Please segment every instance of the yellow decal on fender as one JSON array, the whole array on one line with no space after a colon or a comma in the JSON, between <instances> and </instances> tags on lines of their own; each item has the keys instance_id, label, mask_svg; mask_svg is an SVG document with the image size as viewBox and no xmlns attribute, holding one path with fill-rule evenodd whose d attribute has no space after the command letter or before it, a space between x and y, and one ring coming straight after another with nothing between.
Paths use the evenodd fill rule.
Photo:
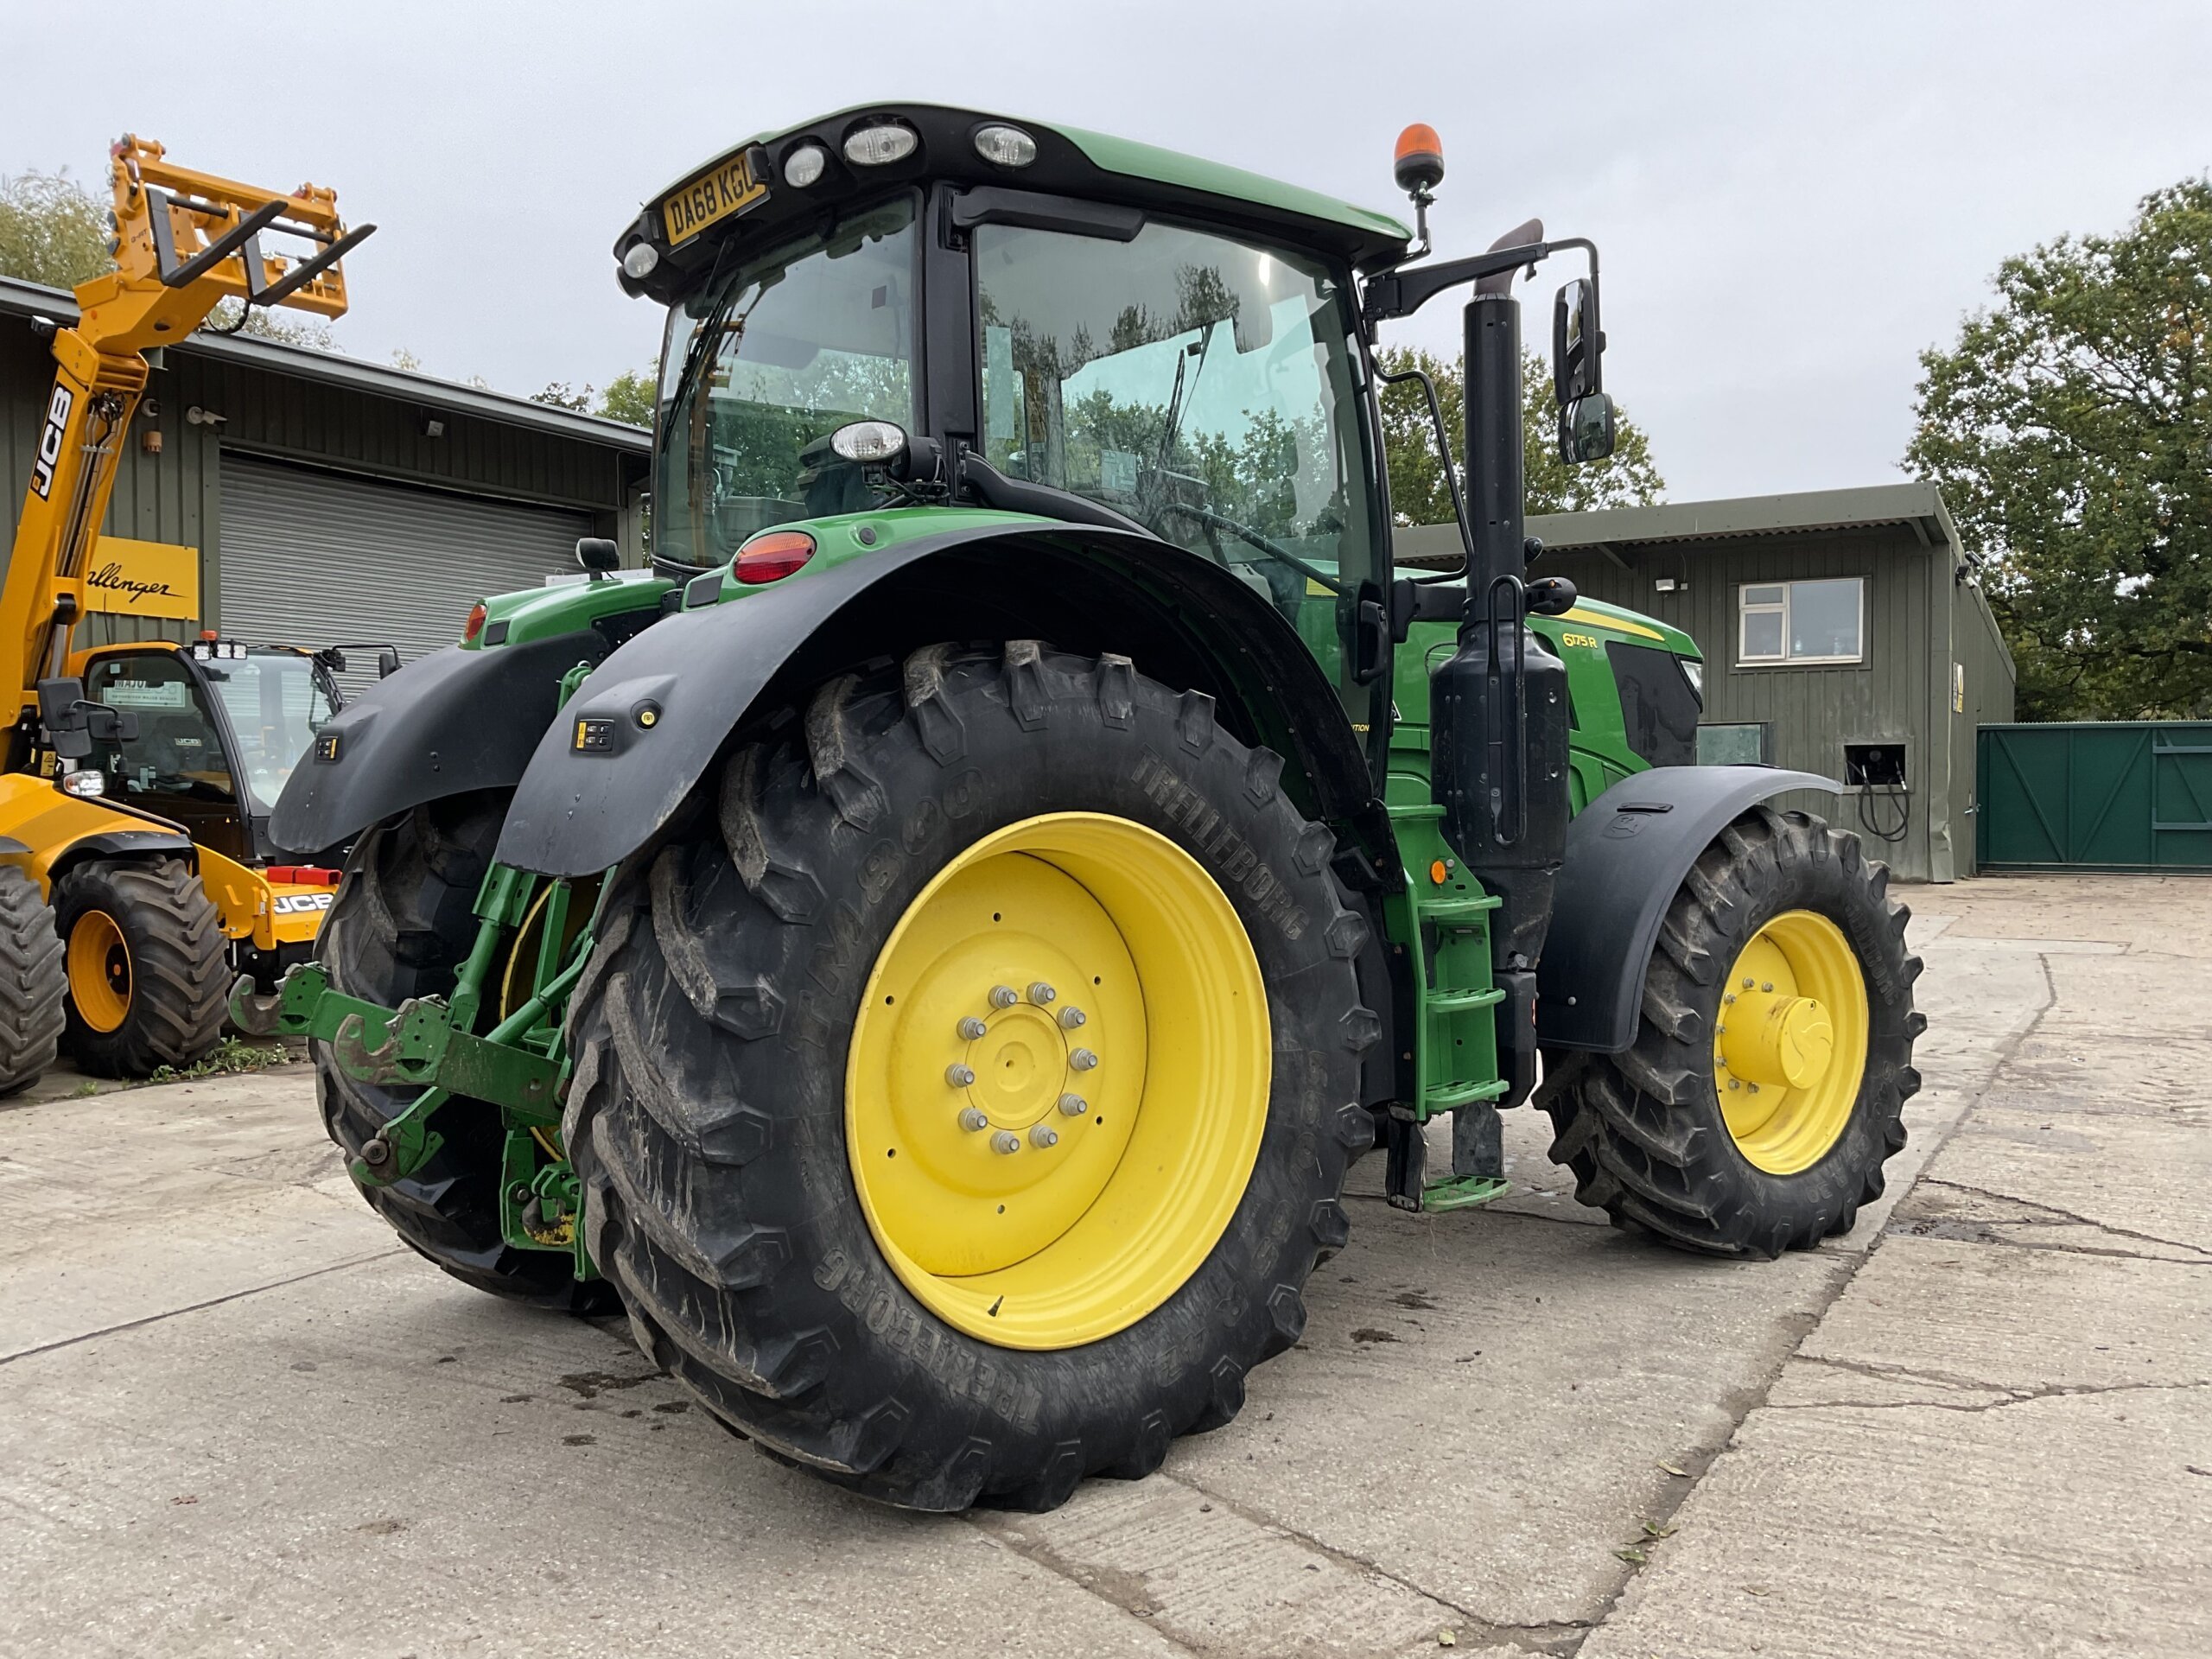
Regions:
<instances>
[{"instance_id":1,"label":"yellow decal on fender","mask_svg":"<svg viewBox=\"0 0 2212 1659\"><path fill-rule=\"evenodd\" d=\"M1564 620L1614 630L1663 643L1666 636L1657 631L1638 623L1602 615L1578 607L1564 613Z\"/></svg>"}]
</instances>

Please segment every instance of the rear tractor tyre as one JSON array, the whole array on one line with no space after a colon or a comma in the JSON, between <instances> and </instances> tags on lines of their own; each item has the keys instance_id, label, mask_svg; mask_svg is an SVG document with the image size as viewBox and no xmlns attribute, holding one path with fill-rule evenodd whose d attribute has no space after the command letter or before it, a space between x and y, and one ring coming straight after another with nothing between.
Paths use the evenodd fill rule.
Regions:
<instances>
[{"instance_id":1,"label":"rear tractor tyre","mask_svg":"<svg viewBox=\"0 0 2212 1659\"><path fill-rule=\"evenodd\" d=\"M1580 1201L1605 1210L1615 1222L1690 1250L1766 1259L1849 1230L1859 1210L1884 1191L1883 1164L1905 1144L1902 1105L1921 1086L1910 1052L1926 1021L1912 1005L1921 962L1904 947L1908 909L1889 897L1886 868L1865 859L1858 839L1806 815L1758 807L1734 821L1701 855L1669 909L1648 972L1635 1044L1618 1056L1548 1050L1542 1103L1557 1131L1550 1155L1574 1173Z\"/></svg>"},{"instance_id":2,"label":"rear tractor tyre","mask_svg":"<svg viewBox=\"0 0 2212 1659\"><path fill-rule=\"evenodd\" d=\"M34 881L16 866L0 866L0 1098L20 1092L54 1063L65 1024L64 1007L67 988L63 945L54 915Z\"/></svg>"},{"instance_id":3,"label":"rear tractor tyre","mask_svg":"<svg viewBox=\"0 0 2212 1659\"><path fill-rule=\"evenodd\" d=\"M318 935L317 953L336 991L390 1007L410 996L448 994L478 933L473 907L505 817L510 791L488 791L435 801L371 828L358 842ZM415 1174L387 1185L362 1187L363 1196L408 1245L455 1279L496 1295L560 1311L597 1312L614 1306L604 1281L578 1282L568 1252L516 1249L505 1240L499 1214L504 1129L495 1105L460 1096L442 1105L433 1122L443 1145ZM310 1040L319 1103L328 1135L352 1160L419 1091L363 1084L340 1070L321 1042Z\"/></svg>"},{"instance_id":4,"label":"rear tractor tyre","mask_svg":"<svg viewBox=\"0 0 2212 1659\"><path fill-rule=\"evenodd\" d=\"M64 1046L80 1069L97 1077L143 1079L162 1066L181 1068L198 1062L218 1046L226 1016L227 945L218 913L196 875L181 861L102 861L77 864L54 883L53 897L68 985Z\"/></svg>"},{"instance_id":5,"label":"rear tractor tyre","mask_svg":"<svg viewBox=\"0 0 2212 1659\"><path fill-rule=\"evenodd\" d=\"M1144 680L1125 658L1078 658L1020 642L974 650L933 646L882 672L831 680L792 716L765 724L615 880L598 950L573 1002L577 1057L566 1118L594 1260L620 1285L639 1344L729 1426L768 1452L877 1499L918 1510L1058 1506L1088 1474L1139 1478L1160 1465L1173 1438L1235 1417L1250 1368L1299 1339L1309 1272L1346 1239L1339 1190L1349 1159L1372 1135L1357 1096L1359 1055L1380 1033L1353 974L1367 924L1339 899L1329 830L1306 820L1278 785L1281 760L1218 728L1211 700Z\"/></svg>"}]
</instances>

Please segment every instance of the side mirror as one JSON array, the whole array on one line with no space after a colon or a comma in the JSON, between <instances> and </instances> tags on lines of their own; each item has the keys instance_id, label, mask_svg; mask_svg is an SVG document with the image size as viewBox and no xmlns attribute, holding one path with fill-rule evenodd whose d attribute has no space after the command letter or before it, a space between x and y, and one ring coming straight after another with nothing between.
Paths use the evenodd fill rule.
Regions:
<instances>
[{"instance_id":1,"label":"side mirror","mask_svg":"<svg viewBox=\"0 0 2212 1659\"><path fill-rule=\"evenodd\" d=\"M378 678L387 677L397 671L401 664L400 655L395 647L387 646L379 651L378 660Z\"/></svg>"},{"instance_id":2,"label":"side mirror","mask_svg":"<svg viewBox=\"0 0 2212 1659\"><path fill-rule=\"evenodd\" d=\"M582 537L575 543L575 556L578 565L595 580L620 568L620 556L619 544L613 539L602 537Z\"/></svg>"},{"instance_id":3,"label":"side mirror","mask_svg":"<svg viewBox=\"0 0 2212 1659\"><path fill-rule=\"evenodd\" d=\"M1613 454L1616 442L1615 409L1610 396L1601 391L1592 391L1578 397L1560 409L1559 454L1565 463L1573 465L1601 460Z\"/></svg>"},{"instance_id":4,"label":"side mirror","mask_svg":"<svg viewBox=\"0 0 2212 1659\"><path fill-rule=\"evenodd\" d=\"M1554 374L1555 399L1562 408L1587 395L1602 391L1601 359L1605 341L1599 324L1597 286L1591 279L1575 278L1558 289L1554 311Z\"/></svg>"}]
</instances>

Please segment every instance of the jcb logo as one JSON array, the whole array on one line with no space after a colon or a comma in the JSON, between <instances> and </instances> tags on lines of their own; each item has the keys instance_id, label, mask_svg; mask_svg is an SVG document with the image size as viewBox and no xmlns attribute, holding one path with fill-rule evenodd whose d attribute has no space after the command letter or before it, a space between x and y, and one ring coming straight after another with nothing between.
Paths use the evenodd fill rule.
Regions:
<instances>
[{"instance_id":1,"label":"jcb logo","mask_svg":"<svg viewBox=\"0 0 2212 1659\"><path fill-rule=\"evenodd\" d=\"M73 407L73 394L65 385L54 387L46 423L41 432L33 465L32 486L35 494L42 500L49 497L61 452L67 420Z\"/></svg>"},{"instance_id":2,"label":"jcb logo","mask_svg":"<svg viewBox=\"0 0 2212 1659\"><path fill-rule=\"evenodd\" d=\"M331 908L335 895L327 892L316 893L301 893L276 895L272 907L274 914L315 912Z\"/></svg>"}]
</instances>

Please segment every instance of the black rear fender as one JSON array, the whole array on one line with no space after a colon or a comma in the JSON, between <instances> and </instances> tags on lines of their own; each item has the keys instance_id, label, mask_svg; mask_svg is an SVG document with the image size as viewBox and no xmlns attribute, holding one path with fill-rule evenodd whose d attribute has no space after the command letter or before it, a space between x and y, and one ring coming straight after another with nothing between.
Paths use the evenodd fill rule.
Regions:
<instances>
[{"instance_id":1,"label":"black rear fender","mask_svg":"<svg viewBox=\"0 0 2212 1659\"><path fill-rule=\"evenodd\" d=\"M349 841L372 824L398 812L454 794L516 785L557 710L559 681L569 670L606 652L600 635L585 631L518 645L476 649L448 647L410 664L349 702L322 729L283 790L269 823L269 836L277 849L313 857Z\"/></svg>"},{"instance_id":2,"label":"black rear fender","mask_svg":"<svg viewBox=\"0 0 2212 1659\"><path fill-rule=\"evenodd\" d=\"M1079 653L1122 653L1154 679L1213 696L1218 718L1242 740L1284 756L1283 785L1303 810L1357 843L1386 880L1396 877L1389 827L1370 780L1358 737L1325 674L1289 623L1255 590L1224 568L1151 537L1097 526L1021 524L963 529L920 539L725 603L708 603L663 620L620 646L584 683L555 728L543 733L517 791L496 855L503 863L549 875L582 876L619 863L665 824L741 727L795 702L827 677L938 642L1036 638Z\"/></svg>"},{"instance_id":3,"label":"black rear fender","mask_svg":"<svg viewBox=\"0 0 2212 1659\"><path fill-rule=\"evenodd\" d=\"M1612 1052L1626 1051L1635 1040L1648 965L1666 913L1694 863L1725 827L1747 809L1788 790L1839 791L1839 784L1816 775L1754 766L1684 766L1655 767L1620 780L1588 804L1569 824L1553 913L1538 969L1537 1032L1541 1045Z\"/></svg>"}]
</instances>

